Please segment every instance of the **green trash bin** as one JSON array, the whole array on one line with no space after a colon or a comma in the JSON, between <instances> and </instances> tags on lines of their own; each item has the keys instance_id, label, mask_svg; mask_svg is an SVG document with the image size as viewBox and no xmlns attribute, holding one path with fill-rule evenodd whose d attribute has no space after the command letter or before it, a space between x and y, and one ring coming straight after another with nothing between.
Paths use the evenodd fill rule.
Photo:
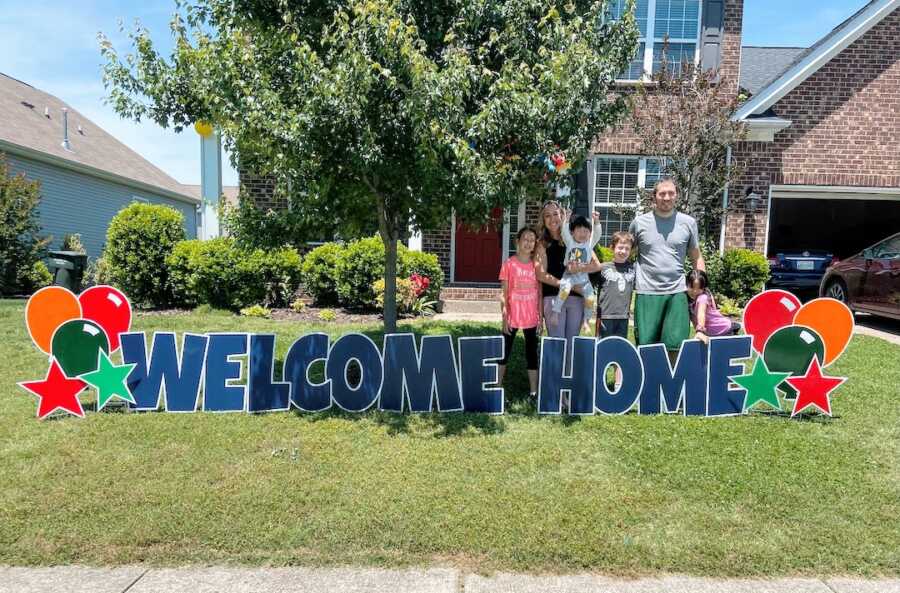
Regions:
<instances>
[{"instance_id":1,"label":"green trash bin","mask_svg":"<svg viewBox=\"0 0 900 593\"><path fill-rule=\"evenodd\" d=\"M74 292L79 292L87 262L87 255L83 253L70 251L49 251L48 268L54 278L54 285L65 287Z\"/></svg>"}]
</instances>

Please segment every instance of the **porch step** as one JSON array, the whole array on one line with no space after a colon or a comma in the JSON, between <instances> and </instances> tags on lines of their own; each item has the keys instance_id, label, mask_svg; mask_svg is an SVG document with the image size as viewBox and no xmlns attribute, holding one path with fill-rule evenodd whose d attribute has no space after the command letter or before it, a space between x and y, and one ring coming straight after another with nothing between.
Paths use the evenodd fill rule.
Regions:
<instances>
[{"instance_id":1,"label":"porch step","mask_svg":"<svg viewBox=\"0 0 900 593\"><path fill-rule=\"evenodd\" d=\"M463 314L490 315L496 315L499 319L500 309L499 304L497 300L468 300L444 300L442 313Z\"/></svg>"},{"instance_id":2,"label":"porch step","mask_svg":"<svg viewBox=\"0 0 900 593\"><path fill-rule=\"evenodd\" d=\"M501 294L501 290L499 286L456 286L451 285L443 288L440 297L441 301L491 301L496 305Z\"/></svg>"}]
</instances>

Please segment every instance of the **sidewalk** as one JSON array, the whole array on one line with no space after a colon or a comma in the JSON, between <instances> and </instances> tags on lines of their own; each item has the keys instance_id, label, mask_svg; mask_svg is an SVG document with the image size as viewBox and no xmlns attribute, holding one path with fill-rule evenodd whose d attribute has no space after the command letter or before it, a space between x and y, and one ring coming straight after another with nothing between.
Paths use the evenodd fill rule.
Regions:
<instances>
[{"instance_id":1,"label":"sidewalk","mask_svg":"<svg viewBox=\"0 0 900 593\"><path fill-rule=\"evenodd\" d=\"M847 578L811 579L721 579L674 577L622 580L587 574L567 576L532 576L500 573L490 576L481 576L452 569L392 570L346 568L193 568L174 569L133 567L95 568L74 566L41 568L0 567L0 593L315 593L646 593L900 593L900 579L868 580Z\"/></svg>"}]
</instances>

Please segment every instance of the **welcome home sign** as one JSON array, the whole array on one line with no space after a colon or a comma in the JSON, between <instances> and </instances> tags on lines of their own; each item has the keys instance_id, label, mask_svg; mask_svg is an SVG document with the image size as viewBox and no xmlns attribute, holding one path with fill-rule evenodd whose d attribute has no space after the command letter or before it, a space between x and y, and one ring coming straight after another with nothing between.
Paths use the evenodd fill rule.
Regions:
<instances>
[{"instance_id":1,"label":"welcome home sign","mask_svg":"<svg viewBox=\"0 0 900 593\"><path fill-rule=\"evenodd\" d=\"M185 413L198 411L217 412L323 411L335 407L352 413L375 409L392 412L460 412L504 414L504 389L496 386L498 361L504 357L502 335L453 338L447 335L416 337L409 333L386 334L380 346L363 333L349 333L332 340L324 333L303 334L290 345L276 379L275 335L243 332L205 333L131 332L131 307L126 296L113 287L97 285L76 296L62 287L50 287L34 294L26 306L26 323L35 346L49 355L49 370L43 380L21 382L22 387L40 398L37 415L40 419L59 409L84 418L84 410L78 394L88 388L96 392L98 411L117 397L135 409ZM822 298L803 305L790 293L769 290L751 300L744 317L748 335L711 338L708 345L694 339L683 342L673 366L662 344L636 347L625 339L576 337L571 345L561 338L542 338L537 411L542 414L621 414L633 409L642 414L677 413L711 417L739 415L760 406L781 409L780 392L793 398L792 416L811 407L831 415L830 393L846 379L821 374L846 348L852 328L853 316L840 302ZM623 382L617 390L608 386L605 373L612 365L622 369ZM310 371L317 363L325 371L314 377ZM751 373L745 373L744 363L754 357ZM114 363L110 355L121 350L121 363ZM359 373L349 373L351 365L358 365Z\"/></svg>"}]
</instances>

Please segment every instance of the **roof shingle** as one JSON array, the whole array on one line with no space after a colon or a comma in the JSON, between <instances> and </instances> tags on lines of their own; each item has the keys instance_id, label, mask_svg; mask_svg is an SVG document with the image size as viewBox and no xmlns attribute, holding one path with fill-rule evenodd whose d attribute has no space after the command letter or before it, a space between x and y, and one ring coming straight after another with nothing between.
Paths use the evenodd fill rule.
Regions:
<instances>
[{"instance_id":1,"label":"roof shingle","mask_svg":"<svg viewBox=\"0 0 900 593\"><path fill-rule=\"evenodd\" d=\"M192 200L197 199L174 179L106 132L79 112L56 97L0 72L0 140L22 147L36 151L171 192ZM62 108L68 108L68 130L71 152L62 147L63 134Z\"/></svg>"}]
</instances>

